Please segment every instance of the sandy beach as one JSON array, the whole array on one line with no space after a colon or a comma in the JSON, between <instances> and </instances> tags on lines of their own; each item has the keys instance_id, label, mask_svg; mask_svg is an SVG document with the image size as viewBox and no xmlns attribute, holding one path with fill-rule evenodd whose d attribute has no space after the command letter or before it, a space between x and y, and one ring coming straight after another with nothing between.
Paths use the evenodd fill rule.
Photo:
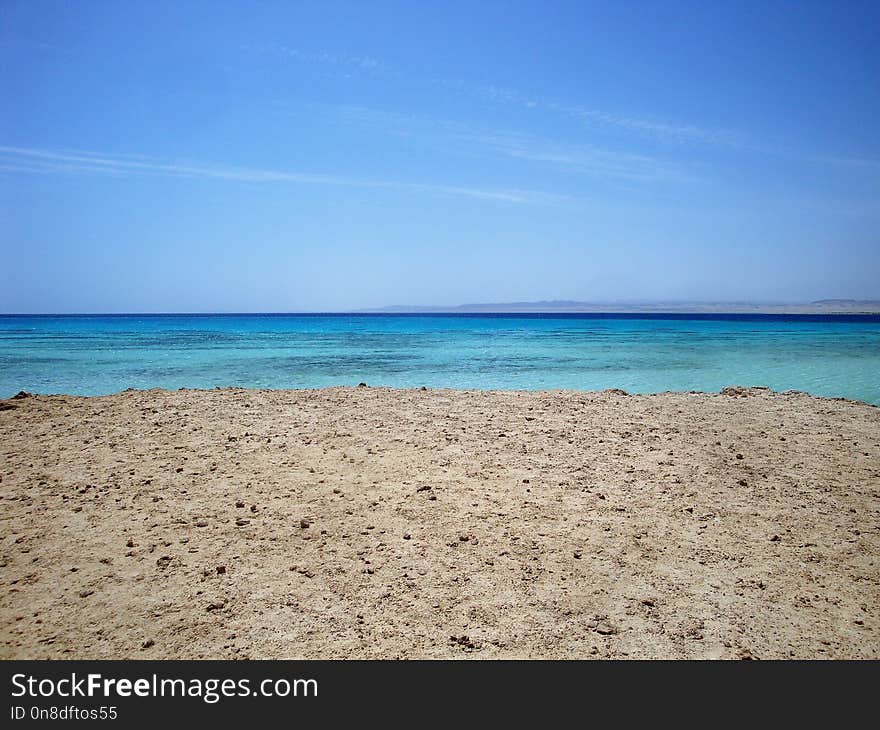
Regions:
<instances>
[{"instance_id":1,"label":"sandy beach","mask_svg":"<svg viewBox=\"0 0 880 730\"><path fill-rule=\"evenodd\" d=\"M129 391L106 397L30 396L0 401L0 493L3 497L0 612L1 658L880 658L880 409L860 403L756 389L729 389L722 393L631 396L618 392L497 392L361 388L291 391Z\"/></svg>"}]
</instances>

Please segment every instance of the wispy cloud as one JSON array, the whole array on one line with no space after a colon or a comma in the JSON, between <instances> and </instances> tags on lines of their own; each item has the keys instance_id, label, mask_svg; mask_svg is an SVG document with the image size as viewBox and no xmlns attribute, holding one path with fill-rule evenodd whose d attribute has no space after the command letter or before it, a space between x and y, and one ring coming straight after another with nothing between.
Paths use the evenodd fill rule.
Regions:
<instances>
[{"instance_id":1,"label":"wispy cloud","mask_svg":"<svg viewBox=\"0 0 880 730\"><path fill-rule=\"evenodd\" d=\"M784 143L757 139L740 131L731 129L706 127L684 122L674 122L648 117L609 112L523 93L517 90L489 84L479 84L462 80L434 79L434 83L463 94L482 99L490 104L514 106L538 113L551 113L577 120L592 128L613 129L631 136L649 139L655 142L671 145L690 144L696 146L712 147L792 159L831 166L874 171L880 170L880 159L868 157L846 157L831 155L817 155L793 148Z\"/></svg>"},{"instance_id":2,"label":"wispy cloud","mask_svg":"<svg viewBox=\"0 0 880 730\"><path fill-rule=\"evenodd\" d=\"M455 93L471 96L493 104L514 106L571 117L591 126L609 127L668 143L697 142L707 144L737 145L743 143L744 135L728 130L711 129L689 123L681 123L597 110L525 93L521 91L492 84L478 83L459 79L435 78L412 80L435 85ZM306 63L351 68L370 73L403 77L404 75L382 60L373 57L321 51L308 51L280 44L246 44L241 46L242 50L261 53Z\"/></svg>"},{"instance_id":3,"label":"wispy cloud","mask_svg":"<svg viewBox=\"0 0 880 730\"><path fill-rule=\"evenodd\" d=\"M569 196L533 190L484 188L461 185L363 179L332 175L187 163L172 163L134 155L109 155L91 152L64 151L6 146L0 146L0 169L9 172L37 174L102 174L117 175L152 174L264 184L278 183L394 189L407 192L447 195L519 204L555 206L571 204L575 200Z\"/></svg>"},{"instance_id":4,"label":"wispy cloud","mask_svg":"<svg viewBox=\"0 0 880 730\"><path fill-rule=\"evenodd\" d=\"M591 124L614 127L654 138L666 142L675 143L698 142L712 145L741 146L747 142L743 134L729 130L719 129L709 129L691 124L674 123L605 112L582 108L562 105L551 101L548 107Z\"/></svg>"},{"instance_id":5,"label":"wispy cloud","mask_svg":"<svg viewBox=\"0 0 880 730\"><path fill-rule=\"evenodd\" d=\"M440 77L432 78L415 78L374 57L337 53L306 51L277 44L242 45L245 50L258 51L303 62L351 68L372 74L403 79L408 77L410 82L442 88L448 93L464 95L491 105L518 108L523 111L572 119L583 124L586 129L615 131L633 139L641 139L672 146L712 147L792 159L837 167L846 167L873 172L880 169L880 160L868 158L849 158L832 155L818 155L790 148L784 141L759 140L739 130L715 127L686 120L663 119L650 115L598 109L579 101L561 100L495 84ZM572 155L550 153L546 160L561 162ZM576 155L582 167L587 159L582 151Z\"/></svg>"},{"instance_id":6,"label":"wispy cloud","mask_svg":"<svg viewBox=\"0 0 880 730\"><path fill-rule=\"evenodd\" d=\"M547 164L598 177L619 179L630 182L653 183L674 183L695 182L697 178L677 165L651 156L635 154L586 145L555 142L525 134L503 133L469 133L460 135L485 149L489 149L512 158Z\"/></svg>"},{"instance_id":7,"label":"wispy cloud","mask_svg":"<svg viewBox=\"0 0 880 730\"><path fill-rule=\"evenodd\" d=\"M574 104L570 104L496 85L475 83L463 80L434 79L434 83L456 92L481 99L494 104L516 106L526 110L549 112L575 119L588 125L612 128L663 142L680 144L690 142L718 145L737 146L745 142L745 137L740 133L729 130L707 128L689 123L677 123L649 118L597 110Z\"/></svg>"},{"instance_id":8,"label":"wispy cloud","mask_svg":"<svg viewBox=\"0 0 880 730\"><path fill-rule=\"evenodd\" d=\"M372 73L387 70L386 65L378 59L370 56L360 55L353 55L323 51L308 51L282 44L265 43L261 44L243 44L240 50L289 59L305 63L329 65L339 67L346 67Z\"/></svg>"},{"instance_id":9,"label":"wispy cloud","mask_svg":"<svg viewBox=\"0 0 880 730\"><path fill-rule=\"evenodd\" d=\"M345 106L308 105L310 112L321 114L347 125L362 127L386 134L420 140L423 145L458 154L495 155L549 166L591 176L638 183L693 183L699 178L681 163L654 156L546 138L517 131L492 129L453 121L363 107Z\"/></svg>"}]
</instances>

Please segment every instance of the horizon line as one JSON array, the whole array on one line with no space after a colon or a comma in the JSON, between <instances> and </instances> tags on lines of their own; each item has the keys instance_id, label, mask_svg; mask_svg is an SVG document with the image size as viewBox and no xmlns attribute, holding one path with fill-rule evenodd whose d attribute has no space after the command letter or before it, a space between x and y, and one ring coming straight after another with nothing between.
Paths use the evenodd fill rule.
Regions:
<instances>
[{"instance_id":1,"label":"horizon line","mask_svg":"<svg viewBox=\"0 0 880 730\"><path fill-rule=\"evenodd\" d=\"M427 314L699 314L761 314L755 311L742 311L743 307L758 309L810 308L821 309L844 306L849 307L867 306L869 311L845 311L840 314L880 314L880 296L870 298L831 297L811 300L700 300L696 299L666 300L633 299L594 301L563 299L455 304L451 305L429 305L401 304L339 309L269 310L234 310L194 311L178 310L64 311L0 311L0 317L35 316L225 316L362 315ZM809 314L812 312L790 312L790 314ZM773 314L786 313L773 311L762 313ZM833 313L820 311L815 314Z\"/></svg>"},{"instance_id":2,"label":"horizon line","mask_svg":"<svg viewBox=\"0 0 880 730\"><path fill-rule=\"evenodd\" d=\"M125 312L0 312L0 318L26 317L31 318L56 317L60 318L89 317L226 317L246 316L267 317L302 316L364 317L497 316L523 317L536 316L662 316L666 315L711 317L716 316L793 316L797 317L832 316L880 317L880 306L876 309L849 311L737 311L719 310L715 311L679 310L538 310L526 311L480 310L394 311L229 311L203 312L171 311Z\"/></svg>"}]
</instances>

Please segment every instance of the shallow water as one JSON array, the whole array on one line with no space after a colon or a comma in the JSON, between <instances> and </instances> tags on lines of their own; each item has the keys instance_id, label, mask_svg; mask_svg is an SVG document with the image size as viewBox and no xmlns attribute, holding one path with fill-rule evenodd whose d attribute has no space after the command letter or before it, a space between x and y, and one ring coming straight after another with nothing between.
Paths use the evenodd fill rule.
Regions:
<instances>
[{"instance_id":1,"label":"shallow water","mask_svg":"<svg viewBox=\"0 0 880 730\"><path fill-rule=\"evenodd\" d=\"M41 393L106 394L126 389L233 386L261 388L308 388L359 383L403 387L420 386L477 389L601 389L615 387L638 393L674 390L716 391L728 384L765 385L777 390L798 389L825 396L853 398L880 405L880 317L809 315L478 315L176 315L0 316L0 398L22 390Z\"/></svg>"}]
</instances>

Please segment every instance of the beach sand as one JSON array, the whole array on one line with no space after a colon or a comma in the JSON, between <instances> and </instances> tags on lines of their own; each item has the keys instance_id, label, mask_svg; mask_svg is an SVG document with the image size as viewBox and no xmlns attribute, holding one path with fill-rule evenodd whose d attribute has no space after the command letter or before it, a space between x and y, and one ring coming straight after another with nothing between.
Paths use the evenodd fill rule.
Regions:
<instances>
[{"instance_id":1,"label":"beach sand","mask_svg":"<svg viewBox=\"0 0 880 730\"><path fill-rule=\"evenodd\" d=\"M4 658L880 658L880 409L858 403L750 388L714 394L631 396L614 392L505 392L397 390L365 387L302 391L130 391L106 397L30 396L0 402L0 494L3 500L0 560L0 655Z\"/></svg>"}]
</instances>

